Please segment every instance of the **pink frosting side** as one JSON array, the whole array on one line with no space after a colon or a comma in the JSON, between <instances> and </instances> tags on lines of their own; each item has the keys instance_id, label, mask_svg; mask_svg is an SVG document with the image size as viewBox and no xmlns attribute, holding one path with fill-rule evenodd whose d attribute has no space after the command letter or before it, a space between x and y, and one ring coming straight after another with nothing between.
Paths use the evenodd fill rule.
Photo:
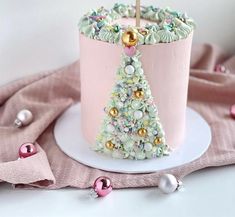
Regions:
<instances>
[{"instance_id":1,"label":"pink frosting side","mask_svg":"<svg viewBox=\"0 0 235 217\"><path fill-rule=\"evenodd\" d=\"M142 55L141 59L144 71L149 82L155 102L158 108L160 119L166 134L166 138L168 145L174 149L179 146L184 138L185 126L185 118L187 97L189 74L190 55L191 51L192 37L192 33L188 38L167 44L163 43L152 45L142 45L138 47ZM109 100L110 94L115 83L116 71L119 66L121 59L121 54L123 50L123 46L108 43L96 40L90 39L80 33L80 59L81 81L81 98L82 120L82 130L85 137L89 143L94 144L104 116L104 108Z\"/></svg>"}]
</instances>

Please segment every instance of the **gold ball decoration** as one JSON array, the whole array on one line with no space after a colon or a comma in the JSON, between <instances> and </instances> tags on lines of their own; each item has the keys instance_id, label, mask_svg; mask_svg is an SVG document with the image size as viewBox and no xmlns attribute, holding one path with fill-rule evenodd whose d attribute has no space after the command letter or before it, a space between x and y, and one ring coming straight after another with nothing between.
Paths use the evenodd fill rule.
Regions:
<instances>
[{"instance_id":1,"label":"gold ball decoration","mask_svg":"<svg viewBox=\"0 0 235 217\"><path fill-rule=\"evenodd\" d=\"M154 140L154 144L157 145L162 144L163 141L161 137L156 137Z\"/></svg>"},{"instance_id":2,"label":"gold ball decoration","mask_svg":"<svg viewBox=\"0 0 235 217\"><path fill-rule=\"evenodd\" d=\"M135 98L140 99L144 97L144 91L140 90L136 90L138 91L134 91L134 94Z\"/></svg>"},{"instance_id":3,"label":"gold ball decoration","mask_svg":"<svg viewBox=\"0 0 235 217\"><path fill-rule=\"evenodd\" d=\"M124 32L122 36L122 42L124 45L129 47L134 46L137 44L138 40L138 38L136 32L135 32L132 30L128 30Z\"/></svg>"},{"instance_id":4,"label":"gold ball decoration","mask_svg":"<svg viewBox=\"0 0 235 217\"><path fill-rule=\"evenodd\" d=\"M119 112L117 108L114 107L109 110L109 115L112 117L117 117Z\"/></svg>"},{"instance_id":5,"label":"gold ball decoration","mask_svg":"<svg viewBox=\"0 0 235 217\"><path fill-rule=\"evenodd\" d=\"M105 145L106 148L110 150L112 150L114 147L114 145L111 141L107 141Z\"/></svg>"},{"instance_id":6,"label":"gold ball decoration","mask_svg":"<svg viewBox=\"0 0 235 217\"><path fill-rule=\"evenodd\" d=\"M138 131L138 135L142 137L145 137L147 134L147 130L144 128L140 128Z\"/></svg>"}]
</instances>

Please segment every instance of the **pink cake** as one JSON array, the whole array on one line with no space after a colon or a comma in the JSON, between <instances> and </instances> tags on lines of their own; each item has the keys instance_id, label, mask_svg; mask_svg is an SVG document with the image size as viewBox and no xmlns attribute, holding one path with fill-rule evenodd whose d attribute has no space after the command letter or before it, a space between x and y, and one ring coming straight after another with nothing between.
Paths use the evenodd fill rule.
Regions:
<instances>
[{"instance_id":1,"label":"pink cake","mask_svg":"<svg viewBox=\"0 0 235 217\"><path fill-rule=\"evenodd\" d=\"M167 145L172 151L181 145L184 138L185 130L185 121L187 97L189 74L190 57L194 22L184 14L179 13L168 9L155 8L151 6L141 8L141 28L137 30L138 41L137 48L141 55L140 60L147 81L150 87L154 102L158 111L158 116L165 133L161 133ZM97 143L97 136L101 128L102 122L106 114L104 110L110 98L110 95L117 79L117 69L119 68L123 51L122 38L123 33L134 26L135 7L121 4L115 4L111 10L106 10L102 8L92 11L84 16L80 22L80 60L81 82L81 100L82 122L82 132L89 143L93 146ZM141 159L152 158L153 154L151 152L151 157L147 157L147 152L143 149L141 157L135 157L135 153L132 157L123 157L130 154L122 154L121 158Z\"/></svg>"}]
</instances>

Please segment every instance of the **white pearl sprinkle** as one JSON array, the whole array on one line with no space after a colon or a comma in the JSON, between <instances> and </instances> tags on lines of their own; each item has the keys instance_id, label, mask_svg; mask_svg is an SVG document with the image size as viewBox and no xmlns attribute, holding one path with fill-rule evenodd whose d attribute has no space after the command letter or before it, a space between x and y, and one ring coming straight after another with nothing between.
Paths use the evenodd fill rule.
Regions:
<instances>
[{"instance_id":1,"label":"white pearl sprinkle","mask_svg":"<svg viewBox=\"0 0 235 217\"><path fill-rule=\"evenodd\" d=\"M135 71L135 68L131 65L127 65L125 68L125 73L128 75L133 75Z\"/></svg>"},{"instance_id":2,"label":"white pearl sprinkle","mask_svg":"<svg viewBox=\"0 0 235 217\"><path fill-rule=\"evenodd\" d=\"M145 143L144 146L145 151L151 151L152 149L152 144L150 143Z\"/></svg>"},{"instance_id":3,"label":"white pearl sprinkle","mask_svg":"<svg viewBox=\"0 0 235 217\"><path fill-rule=\"evenodd\" d=\"M122 108L123 106L123 102L119 101L117 104L118 109L119 108Z\"/></svg>"},{"instance_id":4,"label":"white pearl sprinkle","mask_svg":"<svg viewBox=\"0 0 235 217\"><path fill-rule=\"evenodd\" d=\"M106 128L107 131L110 132L114 132L115 128L112 124L108 124Z\"/></svg>"},{"instance_id":5,"label":"white pearl sprinkle","mask_svg":"<svg viewBox=\"0 0 235 217\"><path fill-rule=\"evenodd\" d=\"M131 105L133 109L138 109L142 106L141 105L140 101L136 100L132 101L132 104Z\"/></svg>"},{"instance_id":6,"label":"white pearl sprinkle","mask_svg":"<svg viewBox=\"0 0 235 217\"><path fill-rule=\"evenodd\" d=\"M137 119L141 119L143 116L143 112L139 110L138 110L134 112L134 118Z\"/></svg>"}]
</instances>

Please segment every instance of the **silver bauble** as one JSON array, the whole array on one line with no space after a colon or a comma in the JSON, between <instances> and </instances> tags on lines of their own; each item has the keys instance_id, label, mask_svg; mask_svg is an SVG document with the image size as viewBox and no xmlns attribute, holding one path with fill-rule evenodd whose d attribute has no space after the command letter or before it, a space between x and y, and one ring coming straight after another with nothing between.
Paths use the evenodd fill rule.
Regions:
<instances>
[{"instance_id":1,"label":"silver bauble","mask_svg":"<svg viewBox=\"0 0 235 217\"><path fill-rule=\"evenodd\" d=\"M158 186L159 188L162 192L167 194L172 193L178 189L182 184L182 182L178 180L177 179L176 177L171 174L165 174L161 176L159 180Z\"/></svg>"},{"instance_id":2,"label":"silver bauble","mask_svg":"<svg viewBox=\"0 0 235 217\"><path fill-rule=\"evenodd\" d=\"M14 125L19 128L20 127L25 126L31 123L33 119L33 115L31 111L26 109L21 110L19 113L18 113L14 122Z\"/></svg>"}]
</instances>

